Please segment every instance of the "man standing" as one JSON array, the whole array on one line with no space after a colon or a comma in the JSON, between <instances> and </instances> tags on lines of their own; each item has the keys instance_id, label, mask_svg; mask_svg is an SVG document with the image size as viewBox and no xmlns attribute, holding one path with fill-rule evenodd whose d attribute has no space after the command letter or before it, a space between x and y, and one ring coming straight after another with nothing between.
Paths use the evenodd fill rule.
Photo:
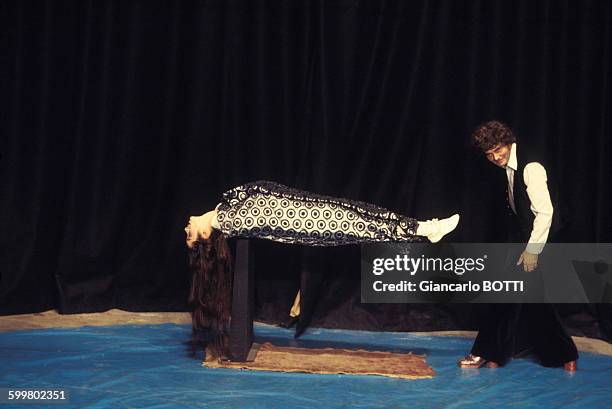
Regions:
<instances>
[{"instance_id":1,"label":"man standing","mask_svg":"<svg viewBox=\"0 0 612 409\"><path fill-rule=\"evenodd\" d=\"M517 145L515 136L507 125L497 121L490 121L479 126L472 136L474 144L483 151L489 161L505 170L507 178L508 224L508 242L519 242L526 243L525 249L517 258L516 264L528 273L538 268L539 255L556 230L557 222L555 212L558 207L555 196L550 193L547 172L541 159ZM470 354L458 362L462 368L478 368L486 363L488 367L497 367L504 364L515 355L529 350L545 366L563 366L566 371L575 371L578 354L574 342L562 327L558 314L551 304L493 304L487 306L486 312Z\"/></svg>"}]
</instances>

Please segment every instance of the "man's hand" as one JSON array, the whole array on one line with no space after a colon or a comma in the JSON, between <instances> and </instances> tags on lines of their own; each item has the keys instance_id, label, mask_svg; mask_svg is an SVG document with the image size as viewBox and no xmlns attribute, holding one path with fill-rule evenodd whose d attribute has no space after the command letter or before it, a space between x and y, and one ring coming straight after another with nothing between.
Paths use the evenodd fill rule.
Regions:
<instances>
[{"instance_id":1,"label":"man's hand","mask_svg":"<svg viewBox=\"0 0 612 409\"><path fill-rule=\"evenodd\" d=\"M527 272L531 272L537 268L538 256L538 254L534 254L530 253L525 250L521 255L518 260L516 264L517 265L523 264L524 271Z\"/></svg>"}]
</instances>

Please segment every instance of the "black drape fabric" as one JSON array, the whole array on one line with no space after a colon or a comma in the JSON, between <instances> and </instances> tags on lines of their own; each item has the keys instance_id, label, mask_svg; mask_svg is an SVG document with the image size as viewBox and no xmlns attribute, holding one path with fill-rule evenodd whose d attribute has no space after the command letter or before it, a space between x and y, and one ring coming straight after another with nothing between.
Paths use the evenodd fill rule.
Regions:
<instances>
[{"instance_id":1,"label":"black drape fabric","mask_svg":"<svg viewBox=\"0 0 612 409\"><path fill-rule=\"evenodd\" d=\"M468 135L478 123L495 117L509 123L521 137L546 150L574 219L570 231L572 241L611 241L612 221L606 205L612 195L610 152L610 65L612 5L605 1L328 1L21 1L12 0L1 4L2 86L0 165L0 312L4 314L58 308L63 312L97 311L115 307L131 310L184 310L188 281L182 228L187 217L213 208L224 190L251 180L266 179L321 193L371 202L421 219L461 212L462 222L449 241L494 241L499 233L498 190L503 196L503 175L469 148ZM397 318L421 311L426 327L459 325L465 317L447 306L363 306L346 280L358 280L358 271L339 272L324 289L338 288L333 311L364 309L370 326L350 318L325 320L338 314L319 312L314 324L381 327L387 318L406 328L415 320ZM273 265L258 271L260 318L286 312L268 303L293 299L294 250L272 246ZM609 328L609 309L604 305L586 316L598 318L590 327ZM595 308L575 307L574 318ZM283 296L268 297L276 289ZM322 291L322 303L331 296Z\"/></svg>"}]
</instances>

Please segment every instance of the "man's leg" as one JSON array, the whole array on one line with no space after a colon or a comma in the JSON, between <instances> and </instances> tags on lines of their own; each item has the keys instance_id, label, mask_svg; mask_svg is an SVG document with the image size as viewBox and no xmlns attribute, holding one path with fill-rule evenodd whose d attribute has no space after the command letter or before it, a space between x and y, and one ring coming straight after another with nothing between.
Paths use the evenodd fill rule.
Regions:
<instances>
[{"instance_id":1,"label":"man's leg","mask_svg":"<svg viewBox=\"0 0 612 409\"><path fill-rule=\"evenodd\" d=\"M471 351L472 355L483 358L487 361L500 365L504 365L513 355L515 351L515 332L520 311L520 304L484 304L479 307L481 315L479 330Z\"/></svg>"},{"instance_id":2,"label":"man's leg","mask_svg":"<svg viewBox=\"0 0 612 409\"><path fill-rule=\"evenodd\" d=\"M512 304L496 303L494 304L479 304L476 310L479 316L479 332L472 348L470 355L459 361L459 366L468 367L480 366L486 361L490 362L489 366L504 365L517 351L517 331L521 308L521 304ZM507 271L513 271L517 268L515 264L519 254L514 247L510 245L507 250L506 259L501 267ZM514 235L509 233L509 243L513 243ZM509 222L509 228L515 226ZM517 229L508 230L515 233Z\"/></svg>"},{"instance_id":3,"label":"man's leg","mask_svg":"<svg viewBox=\"0 0 612 409\"><path fill-rule=\"evenodd\" d=\"M578 359L578 352L575 344L571 338L564 329L559 316L553 304L525 304L522 315L527 333L534 348L534 353L544 366L555 367L559 367Z\"/></svg>"}]
</instances>

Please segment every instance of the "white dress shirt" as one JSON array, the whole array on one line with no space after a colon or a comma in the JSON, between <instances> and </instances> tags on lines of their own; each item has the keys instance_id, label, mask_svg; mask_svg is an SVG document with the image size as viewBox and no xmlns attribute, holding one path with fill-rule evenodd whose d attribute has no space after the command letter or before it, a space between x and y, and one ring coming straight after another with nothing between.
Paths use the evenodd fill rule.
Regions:
<instances>
[{"instance_id":1,"label":"white dress shirt","mask_svg":"<svg viewBox=\"0 0 612 409\"><path fill-rule=\"evenodd\" d=\"M523 177L530 203L530 208L535 217L531 234L526 249L529 253L536 254L541 254L547 240L552 221L552 217L554 211L547 184L547 174L543 165L538 162L531 162L524 166ZM510 157L506 169L508 183L509 199L512 210L516 213L514 201L514 175L518 167L516 143L512 143Z\"/></svg>"}]
</instances>

